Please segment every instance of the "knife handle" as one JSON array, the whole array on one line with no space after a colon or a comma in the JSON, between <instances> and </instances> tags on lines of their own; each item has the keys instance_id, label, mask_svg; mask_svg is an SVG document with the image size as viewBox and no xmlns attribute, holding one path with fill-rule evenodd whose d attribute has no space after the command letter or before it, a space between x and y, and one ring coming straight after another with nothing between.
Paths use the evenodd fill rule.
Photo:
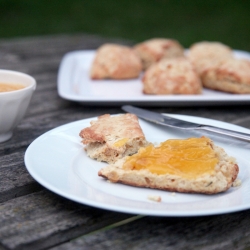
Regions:
<instances>
[{"instance_id":1,"label":"knife handle","mask_svg":"<svg viewBox=\"0 0 250 250\"><path fill-rule=\"evenodd\" d=\"M223 135L228 136L242 140L250 142L250 134L242 133L243 132L238 132L222 128L219 128L211 126L205 125L203 125L199 127L199 128L206 131L212 132Z\"/></svg>"}]
</instances>

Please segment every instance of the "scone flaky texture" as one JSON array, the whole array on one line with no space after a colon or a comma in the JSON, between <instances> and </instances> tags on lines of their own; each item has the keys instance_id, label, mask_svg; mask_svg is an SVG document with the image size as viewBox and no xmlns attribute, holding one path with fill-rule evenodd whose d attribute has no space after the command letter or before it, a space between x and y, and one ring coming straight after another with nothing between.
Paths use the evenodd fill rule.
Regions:
<instances>
[{"instance_id":1,"label":"scone flaky texture","mask_svg":"<svg viewBox=\"0 0 250 250\"><path fill-rule=\"evenodd\" d=\"M172 39L158 38L153 38L155 39L150 39L143 42L135 45L134 48L140 57L142 61L143 67L144 70L148 68L148 67L164 58L170 58L184 56L184 49L181 44L177 41Z\"/></svg>"},{"instance_id":2,"label":"scone flaky texture","mask_svg":"<svg viewBox=\"0 0 250 250\"><path fill-rule=\"evenodd\" d=\"M183 58L164 59L157 63L153 65L148 69L146 71L142 79L143 85L143 93L148 94L162 95L181 94L202 94L202 85L199 77L189 60L183 57Z\"/></svg>"},{"instance_id":3,"label":"scone flaky texture","mask_svg":"<svg viewBox=\"0 0 250 250\"><path fill-rule=\"evenodd\" d=\"M250 61L242 59L230 58L229 59L225 59L221 61L216 65L212 65L206 68L203 73L201 77L203 86L208 88L237 94L250 94Z\"/></svg>"},{"instance_id":4,"label":"scone flaky texture","mask_svg":"<svg viewBox=\"0 0 250 250\"><path fill-rule=\"evenodd\" d=\"M113 44L104 44L97 50L96 55L92 64L90 75L92 79L125 79L136 78L140 75L142 68L141 60L135 52L129 47L121 45Z\"/></svg>"},{"instance_id":5,"label":"scone flaky texture","mask_svg":"<svg viewBox=\"0 0 250 250\"><path fill-rule=\"evenodd\" d=\"M118 182L129 185L139 187L143 187L164 190L173 192L194 193L213 194L221 192L228 190L236 179L238 174L239 170L238 166L234 158L227 155L226 153L221 147L215 146L211 140L211 145L215 151L219 158L219 161L215 168L214 174L204 174L194 179L188 179L175 175L168 174L164 174L160 175L152 173L146 169L137 170L133 170L123 169L123 165L126 159L126 158L120 160L113 164L103 168L97 174L113 182Z\"/></svg>"},{"instance_id":6,"label":"scone flaky texture","mask_svg":"<svg viewBox=\"0 0 250 250\"><path fill-rule=\"evenodd\" d=\"M204 71L207 68L212 66L216 64L222 60L230 58L234 58L233 57L232 49L228 46L222 43L219 42L215 42L204 41L193 44L190 48L188 55L189 60L192 62L197 72L201 75Z\"/></svg>"},{"instance_id":7,"label":"scone flaky texture","mask_svg":"<svg viewBox=\"0 0 250 250\"><path fill-rule=\"evenodd\" d=\"M91 121L91 126L83 129L80 133L80 137L82 137L82 143L86 145L85 149L89 157L97 160L106 162L113 163L119 159L132 154L136 153L139 149L141 147L148 145L148 143L140 126L137 116L127 113L129 114L116 115L118 116L112 116L108 114L99 116L97 120Z\"/></svg>"}]
</instances>

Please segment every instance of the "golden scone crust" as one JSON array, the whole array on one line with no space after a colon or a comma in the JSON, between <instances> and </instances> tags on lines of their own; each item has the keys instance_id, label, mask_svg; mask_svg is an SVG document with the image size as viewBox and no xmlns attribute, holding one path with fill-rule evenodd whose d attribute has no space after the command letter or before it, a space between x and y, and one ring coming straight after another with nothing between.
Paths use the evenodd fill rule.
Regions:
<instances>
[{"instance_id":1,"label":"golden scone crust","mask_svg":"<svg viewBox=\"0 0 250 250\"><path fill-rule=\"evenodd\" d=\"M180 58L164 59L157 63L153 65L148 69L146 70L144 75L142 79L143 85L143 93L148 94L162 95L179 94L202 94L202 85L199 77L189 60L183 57L178 57Z\"/></svg>"},{"instance_id":2,"label":"golden scone crust","mask_svg":"<svg viewBox=\"0 0 250 250\"><path fill-rule=\"evenodd\" d=\"M140 149L138 148L148 145L143 132L140 126L137 116L133 114L125 114L114 116L107 114L98 117L98 119L91 121L91 126L83 129L80 133L80 137L82 137L82 143L86 145L85 149L89 157L97 160L112 163L121 158L125 156L134 154Z\"/></svg>"},{"instance_id":3,"label":"golden scone crust","mask_svg":"<svg viewBox=\"0 0 250 250\"><path fill-rule=\"evenodd\" d=\"M201 77L203 84L203 86L208 88L222 91L227 92L239 94L250 94L250 61L242 59L230 58L229 59L225 59L216 64L206 68L202 74Z\"/></svg>"},{"instance_id":4,"label":"golden scone crust","mask_svg":"<svg viewBox=\"0 0 250 250\"><path fill-rule=\"evenodd\" d=\"M153 39L147 40L134 46L135 51L137 52L140 57L142 61L143 67L144 70L156 62L157 62L164 58L170 58L184 56L184 49L181 44L177 41L172 39L159 38L155 38Z\"/></svg>"},{"instance_id":5,"label":"golden scone crust","mask_svg":"<svg viewBox=\"0 0 250 250\"><path fill-rule=\"evenodd\" d=\"M189 50L188 57L189 59L193 64L198 73L201 75L206 68L211 66L212 65L216 64L222 60L233 57L232 49L228 46L224 44L219 42L215 42L203 41L204 42L199 42L192 45Z\"/></svg>"},{"instance_id":6,"label":"golden scone crust","mask_svg":"<svg viewBox=\"0 0 250 250\"><path fill-rule=\"evenodd\" d=\"M227 155L225 151L221 147L215 146L211 140L211 145L220 159L216 166L213 174L204 174L194 179L187 179L176 175L166 174L155 174L146 169L138 170L133 170L123 169L123 163L125 162L126 158L120 160L113 164L103 168L98 172L98 175L111 181L112 182L118 182L129 185L138 187L142 187L165 190L167 191L189 193L196 193L213 194L225 191L229 189L233 184L237 177L239 170L238 166L234 158Z\"/></svg>"},{"instance_id":7,"label":"golden scone crust","mask_svg":"<svg viewBox=\"0 0 250 250\"><path fill-rule=\"evenodd\" d=\"M128 79L137 78L140 74L142 69L142 65L140 59L133 49L129 47L121 45L111 44L104 44L97 50L96 55L93 61L91 69L90 76L93 79Z\"/></svg>"}]
</instances>

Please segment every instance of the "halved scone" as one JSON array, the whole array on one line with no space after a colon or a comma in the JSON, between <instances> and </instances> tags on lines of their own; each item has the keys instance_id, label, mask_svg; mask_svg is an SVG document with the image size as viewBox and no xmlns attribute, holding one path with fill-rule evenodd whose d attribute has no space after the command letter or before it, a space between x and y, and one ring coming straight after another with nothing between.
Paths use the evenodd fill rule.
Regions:
<instances>
[{"instance_id":1,"label":"halved scone","mask_svg":"<svg viewBox=\"0 0 250 250\"><path fill-rule=\"evenodd\" d=\"M126 114L119 115L115 116L112 116L108 114L100 116L96 120L91 121L91 126L83 129L80 133L80 137L82 137L82 143L86 145L85 149L89 157L97 160L98 161L102 161L112 163L128 155L131 155L135 153L142 147L149 145L140 126L137 116L133 114Z\"/></svg>"},{"instance_id":2,"label":"halved scone","mask_svg":"<svg viewBox=\"0 0 250 250\"><path fill-rule=\"evenodd\" d=\"M103 168L99 171L98 175L103 177L113 182L119 182L125 184L134 186L151 188L177 192L213 194L228 190L236 179L238 174L239 168L234 158L229 156L222 148L215 145L212 140L206 137L192 138L181 140L168 140L155 147L152 145L140 149L138 153L120 160L113 164Z\"/></svg>"}]
</instances>

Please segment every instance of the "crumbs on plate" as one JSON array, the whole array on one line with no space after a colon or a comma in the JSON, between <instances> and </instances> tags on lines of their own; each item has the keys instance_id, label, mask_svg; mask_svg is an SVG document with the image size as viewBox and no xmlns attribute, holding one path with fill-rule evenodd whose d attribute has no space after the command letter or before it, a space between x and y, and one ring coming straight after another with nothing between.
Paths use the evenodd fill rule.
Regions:
<instances>
[{"instance_id":1,"label":"crumbs on plate","mask_svg":"<svg viewBox=\"0 0 250 250\"><path fill-rule=\"evenodd\" d=\"M159 202L161 202L161 196L153 195L148 195L148 197L147 198L152 201Z\"/></svg>"}]
</instances>

